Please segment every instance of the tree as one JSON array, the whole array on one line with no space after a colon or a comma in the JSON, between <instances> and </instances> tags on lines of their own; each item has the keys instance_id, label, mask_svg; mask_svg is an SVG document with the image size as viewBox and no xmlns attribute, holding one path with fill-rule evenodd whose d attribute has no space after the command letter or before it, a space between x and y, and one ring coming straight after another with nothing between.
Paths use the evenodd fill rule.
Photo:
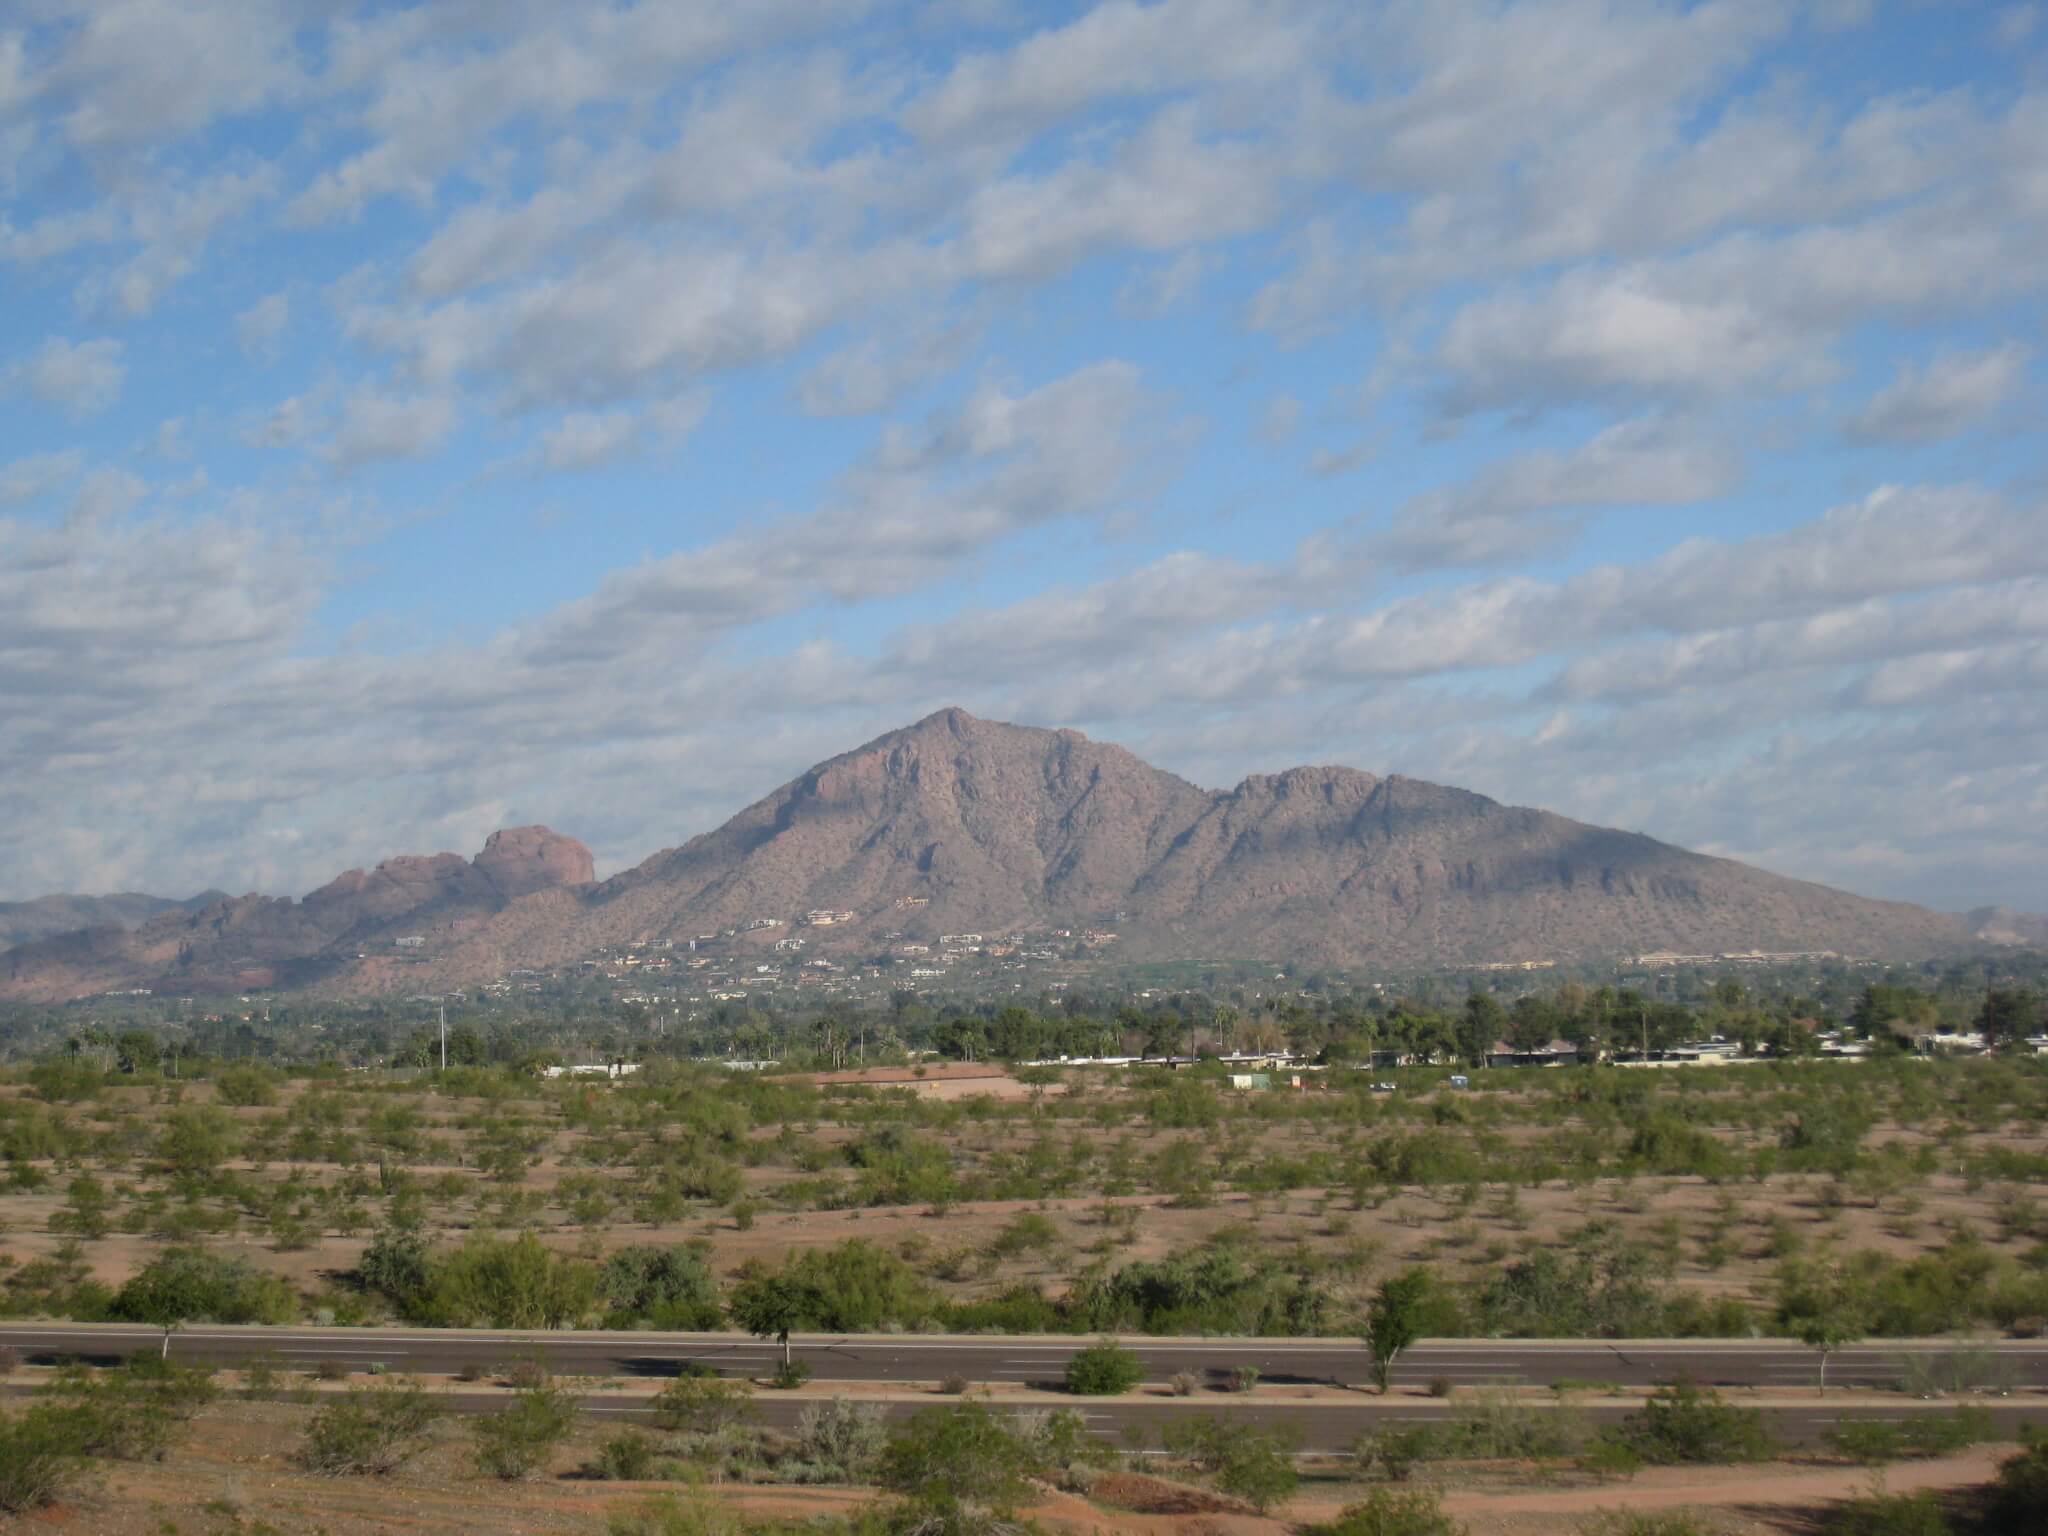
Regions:
<instances>
[{"instance_id":1,"label":"tree","mask_svg":"<svg viewBox=\"0 0 2048 1536\"><path fill-rule=\"evenodd\" d=\"M1507 1015L1499 1003L1489 995L1475 992L1469 995L1459 1025L1459 1049L1472 1066L1483 1066L1489 1054L1506 1033Z\"/></svg>"},{"instance_id":2,"label":"tree","mask_svg":"<svg viewBox=\"0 0 2048 1536\"><path fill-rule=\"evenodd\" d=\"M119 1319L156 1325L165 1333L163 1353L167 1354L170 1334L187 1321L204 1320L220 1323L284 1323L294 1320L299 1309L290 1288L278 1277L257 1271L246 1260L188 1247L175 1247L157 1256L128 1280L116 1294L110 1310Z\"/></svg>"},{"instance_id":3,"label":"tree","mask_svg":"<svg viewBox=\"0 0 2048 1536\"><path fill-rule=\"evenodd\" d=\"M1798 1269L1787 1283L1781 1305L1781 1318L1796 1338L1819 1353L1818 1389L1824 1395L1827 1363L1833 1352L1864 1337L1871 1328L1873 1309L1868 1291L1838 1265Z\"/></svg>"},{"instance_id":4,"label":"tree","mask_svg":"<svg viewBox=\"0 0 2048 1536\"><path fill-rule=\"evenodd\" d=\"M1976 1026L1990 1046L2003 1050L2017 1050L2038 1025L2040 1010L2036 1000L2026 991L2016 988L1993 988L1987 992L1976 1019Z\"/></svg>"},{"instance_id":5,"label":"tree","mask_svg":"<svg viewBox=\"0 0 2048 1536\"><path fill-rule=\"evenodd\" d=\"M1372 1376L1382 1395L1389 1389L1393 1365L1399 1354L1420 1337L1433 1299L1434 1279L1427 1270L1417 1268L1389 1278L1380 1285L1369 1306L1364 1341L1370 1353Z\"/></svg>"},{"instance_id":6,"label":"tree","mask_svg":"<svg viewBox=\"0 0 2048 1536\"><path fill-rule=\"evenodd\" d=\"M757 1270L741 1275L728 1300L728 1310L736 1324L757 1337L773 1338L780 1344L784 1371L789 1370L792 1360L790 1333L814 1322L820 1301L813 1287L789 1272Z\"/></svg>"}]
</instances>

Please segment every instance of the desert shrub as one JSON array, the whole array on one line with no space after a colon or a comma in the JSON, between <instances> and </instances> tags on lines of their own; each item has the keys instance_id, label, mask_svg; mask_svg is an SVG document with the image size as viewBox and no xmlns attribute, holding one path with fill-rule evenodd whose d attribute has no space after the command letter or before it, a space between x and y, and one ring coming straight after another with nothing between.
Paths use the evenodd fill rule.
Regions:
<instances>
[{"instance_id":1,"label":"desert shrub","mask_svg":"<svg viewBox=\"0 0 2048 1536\"><path fill-rule=\"evenodd\" d=\"M1996 1437L1996 1427L1987 1409L1966 1405L1951 1412L1914 1415L1901 1420L1842 1420L1829 1433L1828 1439L1835 1448L1857 1460L1872 1464L1913 1456L1937 1456L1951 1453Z\"/></svg>"},{"instance_id":2,"label":"desert shrub","mask_svg":"<svg viewBox=\"0 0 2048 1536\"><path fill-rule=\"evenodd\" d=\"M283 1324L297 1319L300 1309L288 1285L280 1278L257 1270L245 1259L190 1247L175 1247L160 1253L122 1285L114 1297L110 1312L119 1319L165 1326L186 1321Z\"/></svg>"},{"instance_id":3,"label":"desert shrub","mask_svg":"<svg viewBox=\"0 0 2048 1536\"><path fill-rule=\"evenodd\" d=\"M540 1384L523 1389L509 1407L478 1419L473 1426L475 1459L479 1470L486 1475L509 1481L530 1476L575 1429L579 1401L558 1386Z\"/></svg>"},{"instance_id":4,"label":"desert shrub","mask_svg":"<svg viewBox=\"0 0 2048 1536\"><path fill-rule=\"evenodd\" d=\"M393 1380L351 1389L345 1396L327 1399L311 1416L299 1459L308 1470L331 1475L389 1475L423 1448L439 1411L417 1381Z\"/></svg>"},{"instance_id":5,"label":"desert shrub","mask_svg":"<svg viewBox=\"0 0 2048 1536\"><path fill-rule=\"evenodd\" d=\"M696 1330L717 1328L722 1320L715 1281L700 1249L688 1245L636 1245L617 1250L606 1259L599 1276L598 1293L608 1309L607 1326L626 1326L639 1321L664 1330Z\"/></svg>"},{"instance_id":6,"label":"desert shrub","mask_svg":"<svg viewBox=\"0 0 2048 1536\"><path fill-rule=\"evenodd\" d=\"M393 1226L382 1227L363 1251L357 1263L356 1277L366 1289L383 1295L398 1310L409 1313L418 1310L430 1280L430 1262L425 1240L418 1232Z\"/></svg>"},{"instance_id":7,"label":"desert shrub","mask_svg":"<svg viewBox=\"0 0 2048 1536\"><path fill-rule=\"evenodd\" d=\"M807 1361L793 1358L779 1362L769 1379L769 1385L778 1390L794 1390L805 1385L812 1376L812 1368Z\"/></svg>"},{"instance_id":8,"label":"desert shrub","mask_svg":"<svg viewBox=\"0 0 2048 1536\"><path fill-rule=\"evenodd\" d=\"M608 1519L606 1536L747 1536L750 1529L745 1520L728 1506L700 1496L685 1500L665 1495L633 1509L614 1512Z\"/></svg>"},{"instance_id":9,"label":"desert shrub","mask_svg":"<svg viewBox=\"0 0 2048 1536\"><path fill-rule=\"evenodd\" d=\"M1291 1443L1278 1432L1243 1428L1231 1436L1213 1473L1218 1488L1253 1505L1262 1513L1292 1495L1299 1483Z\"/></svg>"},{"instance_id":10,"label":"desert shrub","mask_svg":"<svg viewBox=\"0 0 2048 1536\"><path fill-rule=\"evenodd\" d=\"M1179 1371L1172 1374L1169 1383L1174 1396L1181 1397L1189 1397L1195 1393L1199 1385L1199 1378L1195 1373L1188 1371Z\"/></svg>"},{"instance_id":11,"label":"desert shrub","mask_svg":"<svg viewBox=\"0 0 2048 1536\"><path fill-rule=\"evenodd\" d=\"M2002 1462L1997 1476L1982 1501L1979 1526L1985 1536L2037 1536L2048 1508L2048 1436L2031 1436L2020 1451Z\"/></svg>"},{"instance_id":12,"label":"desert shrub","mask_svg":"<svg viewBox=\"0 0 2048 1536\"><path fill-rule=\"evenodd\" d=\"M1434 1490L1400 1491L1382 1488L1371 1490L1363 1500L1345 1507L1337 1519L1325 1524L1304 1527L1304 1536L1464 1536L1466 1528L1442 1511L1440 1495Z\"/></svg>"},{"instance_id":13,"label":"desert shrub","mask_svg":"<svg viewBox=\"0 0 2048 1536\"><path fill-rule=\"evenodd\" d=\"M73 1416L40 1402L19 1414L0 1415L0 1513L18 1514L56 1502L86 1474L89 1463Z\"/></svg>"},{"instance_id":14,"label":"desert shrub","mask_svg":"<svg viewBox=\"0 0 2048 1536\"><path fill-rule=\"evenodd\" d=\"M1583 1246L1569 1253L1543 1248L1493 1274L1477 1292L1475 1310L1481 1332L1516 1337L1656 1337L1665 1331L1665 1297L1651 1274L1652 1257L1644 1250L1605 1233L1588 1234Z\"/></svg>"},{"instance_id":15,"label":"desert shrub","mask_svg":"<svg viewBox=\"0 0 2048 1536\"><path fill-rule=\"evenodd\" d=\"M997 1258L1009 1258L1028 1253L1049 1251L1059 1245L1059 1230L1047 1216L1035 1211L1020 1212L990 1239L988 1251Z\"/></svg>"},{"instance_id":16,"label":"desert shrub","mask_svg":"<svg viewBox=\"0 0 2048 1536\"><path fill-rule=\"evenodd\" d=\"M434 1326L516 1328L555 1328L573 1322L594 1307L598 1290L598 1271L587 1263L551 1252L530 1231L510 1240L475 1237L451 1252L431 1260L428 1283L407 1310L412 1320Z\"/></svg>"},{"instance_id":17,"label":"desert shrub","mask_svg":"<svg viewBox=\"0 0 2048 1536\"><path fill-rule=\"evenodd\" d=\"M1123 1330L1157 1334L1188 1333L1265 1336L1311 1335L1320 1331L1327 1319L1328 1299L1311 1278L1272 1261L1214 1247L1159 1262L1143 1261L1125 1265L1107 1277L1092 1277L1076 1287L1069 1305L1070 1315L1081 1325L1098 1331Z\"/></svg>"},{"instance_id":18,"label":"desert shrub","mask_svg":"<svg viewBox=\"0 0 2048 1536\"><path fill-rule=\"evenodd\" d=\"M1581 1528L1589 1536L1708 1536L1697 1517L1686 1509L1663 1511L1639 1510L1603 1511Z\"/></svg>"},{"instance_id":19,"label":"desert shrub","mask_svg":"<svg viewBox=\"0 0 2048 1536\"><path fill-rule=\"evenodd\" d=\"M1051 1333L1070 1331L1070 1321L1061 1309L1033 1286L1018 1286L995 1298L953 1303L944 1307L941 1315L948 1332Z\"/></svg>"},{"instance_id":20,"label":"desert shrub","mask_svg":"<svg viewBox=\"0 0 2048 1536\"><path fill-rule=\"evenodd\" d=\"M240 1065L224 1069L215 1080L216 1094L222 1104L239 1107L269 1106L276 1103L277 1077L272 1073L257 1065Z\"/></svg>"},{"instance_id":21,"label":"desert shrub","mask_svg":"<svg viewBox=\"0 0 2048 1536\"><path fill-rule=\"evenodd\" d=\"M798 1416L795 1435L805 1459L835 1469L848 1480L857 1480L877 1462L887 1437L879 1405L854 1402L842 1397L835 1397L825 1402L809 1405Z\"/></svg>"},{"instance_id":22,"label":"desert shrub","mask_svg":"<svg viewBox=\"0 0 2048 1536\"><path fill-rule=\"evenodd\" d=\"M1069 1360L1065 1374L1065 1389L1077 1395L1105 1396L1120 1395L1132 1389L1143 1379L1144 1369L1137 1355L1112 1339L1106 1338L1076 1352Z\"/></svg>"},{"instance_id":23,"label":"desert shrub","mask_svg":"<svg viewBox=\"0 0 2048 1536\"><path fill-rule=\"evenodd\" d=\"M1230 1420L1214 1416L1171 1420L1161 1433L1167 1452L1184 1458L1215 1479L1219 1487L1264 1509L1291 1494L1298 1480L1293 1461L1293 1444L1282 1432L1261 1430Z\"/></svg>"},{"instance_id":24,"label":"desert shrub","mask_svg":"<svg viewBox=\"0 0 2048 1536\"><path fill-rule=\"evenodd\" d=\"M1540 1460L1572 1455L1587 1438L1581 1417L1566 1408L1536 1408L1504 1390L1484 1390L1459 1417L1439 1426L1431 1447L1437 1456L1448 1458Z\"/></svg>"},{"instance_id":25,"label":"desert shrub","mask_svg":"<svg viewBox=\"0 0 2048 1536\"><path fill-rule=\"evenodd\" d=\"M1752 1462L1769 1458L1774 1445L1760 1413L1724 1403L1717 1392L1685 1380L1658 1388L1637 1411L1628 1415L1612 1434L1647 1463L1655 1465Z\"/></svg>"},{"instance_id":26,"label":"desert shrub","mask_svg":"<svg viewBox=\"0 0 2048 1536\"><path fill-rule=\"evenodd\" d=\"M658 1446L652 1438L639 1431L628 1429L608 1437L600 1443L595 1459L586 1466L586 1474L602 1479L618 1481L641 1481L653 1476L658 1460Z\"/></svg>"},{"instance_id":27,"label":"desert shrub","mask_svg":"<svg viewBox=\"0 0 2048 1536\"><path fill-rule=\"evenodd\" d=\"M907 1522L940 1531L973 1527L980 1511L1006 1509L1025 1492L1024 1478L1038 1467L1029 1443L981 1404L968 1404L922 1411L889 1438L876 1473L882 1486L905 1496L909 1503Z\"/></svg>"},{"instance_id":28,"label":"desert shrub","mask_svg":"<svg viewBox=\"0 0 2048 1536\"><path fill-rule=\"evenodd\" d=\"M1445 1454L1443 1436L1439 1426L1431 1424L1415 1424L1404 1426L1392 1426L1363 1434L1354 1442L1353 1453L1362 1474L1395 1482L1405 1482L1418 1464L1441 1458Z\"/></svg>"},{"instance_id":29,"label":"desert shrub","mask_svg":"<svg viewBox=\"0 0 2048 1536\"><path fill-rule=\"evenodd\" d=\"M1927 1493L1910 1495L1870 1495L1848 1501L1833 1513L1825 1525L1829 1536L1951 1536L1951 1528L1939 1503Z\"/></svg>"},{"instance_id":30,"label":"desert shrub","mask_svg":"<svg viewBox=\"0 0 2048 1536\"><path fill-rule=\"evenodd\" d=\"M2015 1387L2017 1376L2010 1358L1974 1345L1942 1350L1917 1350L1900 1356L1896 1362L1900 1380L1900 1390L1914 1397L1931 1398L1945 1395L1988 1393L2004 1395Z\"/></svg>"},{"instance_id":31,"label":"desert shrub","mask_svg":"<svg viewBox=\"0 0 2048 1536\"><path fill-rule=\"evenodd\" d=\"M133 1357L116 1370L96 1370L80 1367L66 1369L47 1387L46 1403L67 1417L83 1454L123 1460L160 1459L180 1427L220 1394L207 1369L169 1363L147 1355Z\"/></svg>"},{"instance_id":32,"label":"desert shrub","mask_svg":"<svg viewBox=\"0 0 2048 1536\"><path fill-rule=\"evenodd\" d=\"M663 1389L653 1400L651 1405L657 1424L670 1431L694 1435L712 1435L748 1421L754 1414L751 1389L744 1381L715 1377L684 1375Z\"/></svg>"}]
</instances>

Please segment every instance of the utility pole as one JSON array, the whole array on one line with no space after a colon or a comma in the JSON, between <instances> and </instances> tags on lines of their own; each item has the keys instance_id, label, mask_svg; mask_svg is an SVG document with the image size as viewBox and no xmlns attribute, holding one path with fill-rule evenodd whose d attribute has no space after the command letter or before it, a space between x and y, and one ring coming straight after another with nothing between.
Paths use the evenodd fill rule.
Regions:
<instances>
[{"instance_id":1,"label":"utility pole","mask_svg":"<svg viewBox=\"0 0 2048 1536\"><path fill-rule=\"evenodd\" d=\"M439 1004L439 1041L440 1069L445 1074L447 1067L447 1044L445 999L440 999Z\"/></svg>"}]
</instances>

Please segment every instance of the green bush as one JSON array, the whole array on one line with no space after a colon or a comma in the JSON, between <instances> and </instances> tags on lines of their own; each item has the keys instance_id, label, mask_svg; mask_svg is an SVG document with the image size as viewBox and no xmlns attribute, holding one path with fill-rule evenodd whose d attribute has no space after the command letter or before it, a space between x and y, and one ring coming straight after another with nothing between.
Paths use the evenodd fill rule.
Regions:
<instances>
[{"instance_id":1,"label":"green bush","mask_svg":"<svg viewBox=\"0 0 2048 1536\"><path fill-rule=\"evenodd\" d=\"M1300 1480L1294 1464L1293 1445L1276 1432L1241 1428L1227 1440L1213 1474L1218 1488L1249 1503L1262 1513L1293 1494Z\"/></svg>"},{"instance_id":2,"label":"green bush","mask_svg":"<svg viewBox=\"0 0 2048 1536\"><path fill-rule=\"evenodd\" d=\"M664 1330L701 1330L717 1328L722 1321L715 1280L701 1250L687 1245L636 1245L617 1250L606 1259L599 1276L598 1293L608 1309L607 1325L617 1327L639 1322Z\"/></svg>"},{"instance_id":3,"label":"green bush","mask_svg":"<svg viewBox=\"0 0 2048 1536\"><path fill-rule=\"evenodd\" d=\"M1951 1528L1939 1503L1930 1495L1923 1493L1914 1495L1873 1495L1851 1500L1837 1510L1827 1522L1826 1529L1830 1536L1951 1536Z\"/></svg>"},{"instance_id":4,"label":"green bush","mask_svg":"<svg viewBox=\"0 0 2048 1536\"><path fill-rule=\"evenodd\" d=\"M1910 1456L1935 1456L1949 1454L1996 1437L1996 1427L1988 1411L1977 1406L1963 1406L1951 1412L1913 1415L1902 1420L1842 1420L1829 1433L1829 1442L1844 1454L1867 1464L1877 1464Z\"/></svg>"},{"instance_id":5,"label":"green bush","mask_svg":"<svg viewBox=\"0 0 2048 1536\"><path fill-rule=\"evenodd\" d=\"M1980 1525L1983 1536L2038 1536L2048 1515L2048 1437L2032 1432L2022 1450L2001 1463L1999 1473L1982 1502Z\"/></svg>"},{"instance_id":6,"label":"green bush","mask_svg":"<svg viewBox=\"0 0 2048 1536\"><path fill-rule=\"evenodd\" d=\"M650 1404L656 1421L664 1430L691 1435L712 1435L750 1420L754 1413L751 1389L746 1382L712 1376L683 1375L661 1391Z\"/></svg>"},{"instance_id":7,"label":"green bush","mask_svg":"<svg viewBox=\"0 0 2048 1536\"><path fill-rule=\"evenodd\" d=\"M502 1411L478 1419L473 1426L475 1463L483 1474L508 1481L525 1478L543 1465L552 1452L574 1431L578 1412L578 1399L560 1388L543 1382L522 1390L515 1402Z\"/></svg>"},{"instance_id":8,"label":"green bush","mask_svg":"<svg viewBox=\"0 0 2048 1536\"><path fill-rule=\"evenodd\" d=\"M834 1469L849 1481L858 1480L879 1460L887 1437L879 1404L854 1402L842 1397L805 1406L798 1418L794 1436L806 1460Z\"/></svg>"},{"instance_id":9,"label":"green bush","mask_svg":"<svg viewBox=\"0 0 2048 1536\"><path fill-rule=\"evenodd\" d=\"M881 1485L938 1514L967 1507L1000 1508L1014 1502L1024 1491L1024 1478L1038 1466L1029 1442L981 1404L965 1404L921 1411L889 1438L877 1470Z\"/></svg>"},{"instance_id":10,"label":"green bush","mask_svg":"<svg viewBox=\"0 0 2048 1536\"><path fill-rule=\"evenodd\" d=\"M704 1497L692 1497L686 1501L665 1494L634 1509L615 1512L609 1518L606 1529L609 1536L748 1536L750 1526L728 1506Z\"/></svg>"},{"instance_id":11,"label":"green bush","mask_svg":"<svg viewBox=\"0 0 2048 1536\"><path fill-rule=\"evenodd\" d=\"M1751 1462L1768 1459L1775 1447L1759 1413L1724 1403L1715 1391L1682 1381L1656 1389L1637 1412L1630 1414L1613 1434L1647 1463L1657 1465Z\"/></svg>"},{"instance_id":12,"label":"green bush","mask_svg":"<svg viewBox=\"0 0 2048 1536\"><path fill-rule=\"evenodd\" d=\"M1443 1435L1440 1427L1432 1424L1414 1424L1405 1426L1393 1426L1361 1435L1355 1443L1353 1453L1363 1474L1395 1482L1407 1481L1416 1465L1443 1457Z\"/></svg>"},{"instance_id":13,"label":"green bush","mask_svg":"<svg viewBox=\"0 0 2048 1536\"><path fill-rule=\"evenodd\" d=\"M1687 1510L1664 1511L1603 1511L1583 1528L1591 1536L1708 1536L1697 1517Z\"/></svg>"},{"instance_id":14,"label":"green bush","mask_svg":"<svg viewBox=\"0 0 2048 1536\"><path fill-rule=\"evenodd\" d=\"M51 1411L67 1415L81 1450L85 1455L135 1461L161 1458L179 1428L220 1394L208 1369L178 1365L145 1355L131 1358L116 1370L99 1370L76 1366L63 1371L46 1389Z\"/></svg>"},{"instance_id":15,"label":"green bush","mask_svg":"<svg viewBox=\"0 0 2048 1536\"><path fill-rule=\"evenodd\" d=\"M652 1438L637 1430L627 1429L606 1438L600 1445L595 1460L587 1465L586 1474L602 1479L617 1481L641 1481L653 1476L658 1460L658 1446Z\"/></svg>"},{"instance_id":16,"label":"green bush","mask_svg":"<svg viewBox=\"0 0 2048 1536\"><path fill-rule=\"evenodd\" d=\"M270 1106L276 1102L276 1076L258 1065L243 1065L224 1069L215 1080L216 1093L221 1104L240 1107Z\"/></svg>"},{"instance_id":17,"label":"green bush","mask_svg":"<svg viewBox=\"0 0 2048 1536\"><path fill-rule=\"evenodd\" d=\"M46 1404L36 1404L17 1415L0 1415L0 1513L17 1514L54 1503L84 1476L90 1463L74 1416Z\"/></svg>"},{"instance_id":18,"label":"green bush","mask_svg":"<svg viewBox=\"0 0 2048 1536\"><path fill-rule=\"evenodd\" d=\"M389 1475L424 1447L439 1410L417 1381L396 1380L352 1388L345 1396L326 1399L311 1417L299 1460L310 1471L332 1475L354 1474Z\"/></svg>"},{"instance_id":19,"label":"green bush","mask_svg":"<svg viewBox=\"0 0 2048 1536\"><path fill-rule=\"evenodd\" d=\"M1103 1396L1120 1395L1132 1389L1143 1379L1144 1368L1137 1355L1111 1339L1106 1338L1076 1352L1069 1360L1065 1373L1065 1390L1078 1395Z\"/></svg>"},{"instance_id":20,"label":"green bush","mask_svg":"<svg viewBox=\"0 0 2048 1536\"><path fill-rule=\"evenodd\" d=\"M300 1308L290 1288L281 1278L256 1270L247 1260L192 1247L174 1247L159 1254L128 1280L116 1294L110 1311L118 1319L164 1326L198 1320L230 1324L282 1324L297 1320Z\"/></svg>"},{"instance_id":21,"label":"green bush","mask_svg":"<svg viewBox=\"0 0 2048 1536\"><path fill-rule=\"evenodd\" d=\"M509 1240L475 1237L458 1248L431 1261L428 1282L407 1313L415 1321L434 1326L521 1329L555 1328L570 1324L594 1309L600 1280L595 1266L551 1251L529 1231Z\"/></svg>"},{"instance_id":22,"label":"green bush","mask_svg":"<svg viewBox=\"0 0 2048 1536\"><path fill-rule=\"evenodd\" d=\"M1334 1522L1304 1527L1304 1536L1464 1536L1465 1527L1442 1511L1440 1495L1434 1490L1400 1491L1382 1488L1371 1490L1364 1499L1345 1508Z\"/></svg>"}]
</instances>

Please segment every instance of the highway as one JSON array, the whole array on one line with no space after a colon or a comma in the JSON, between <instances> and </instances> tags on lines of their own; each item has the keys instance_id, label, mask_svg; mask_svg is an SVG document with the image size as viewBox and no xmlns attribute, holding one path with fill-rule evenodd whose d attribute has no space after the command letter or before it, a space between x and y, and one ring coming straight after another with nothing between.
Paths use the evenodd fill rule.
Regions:
<instances>
[{"instance_id":1,"label":"highway","mask_svg":"<svg viewBox=\"0 0 2048 1536\"><path fill-rule=\"evenodd\" d=\"M696 1363L730 1375L767 1376L780 1356L777 1344L732 1333L690 1333L229 1327L196 1324L172 1335L171 1357L227 1367L265 1356L280 1366L310 1370L323 1364L452 1375L538 1354L557 1375L659 1378ZM1422 1342L1397 1359L1394 1385L1420 1387L1439 1379L1464 1387L1490 1384L1549 1387L1562 1382L1641 1388L1685 1376L1706 1385L1800 1392L1816 1384L1819 1357L1791 1341L1616 1341L1447 1340ZM791 1347L821 1382L936 1383L952 1377L989 1387L1057 1386L1071 1354L1090 1340L1056 1336L796 1335ZM1247 1364L1269 1385L1360 1385L1369 1378L1365 1350L1350 1339L1127 1338L1151 1382L1163 1382L1183 1371L1212 1384ZM2048 1340L1967 1345L1954 1341L1901 1341L1846 1348L1829 1358L1829 1387L1888 1388L1899 1384L1902 1360L1914 1354L1952 1355L1961 1349L1994 1354L2009 1388L2048 1392ZM31 1360L65 1358L108 1360L163 1345L160 1330L132 1325L0 1323L0 1344Z\"/></svg>"}]
</instances>

